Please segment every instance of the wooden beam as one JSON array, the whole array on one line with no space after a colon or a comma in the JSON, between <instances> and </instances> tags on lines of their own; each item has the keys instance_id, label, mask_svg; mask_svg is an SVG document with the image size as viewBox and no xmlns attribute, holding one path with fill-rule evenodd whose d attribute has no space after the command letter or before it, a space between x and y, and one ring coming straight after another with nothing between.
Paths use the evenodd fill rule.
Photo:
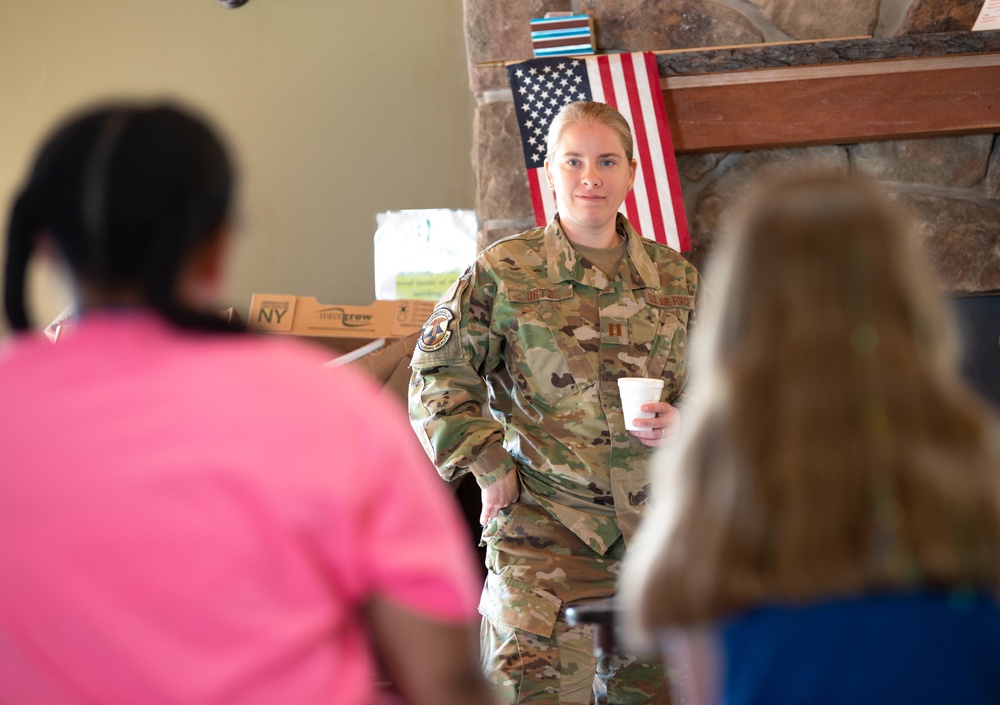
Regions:
<instances>
[{"instance_id":1,"label":"wooden beam","mask_svg":"<svg viewBox=\"0 0 1000 705\"><path fill-rule=\"evenodd\" d=\"M845 38L741 45L660 51L655 52L661 77L719 72L730 72L748 69L785 68L797 66L824 65L910 58L979 54L1000 52L1000 29L976 32L957 32L907 35L895 37Z\"/></svg>"},{"instance_id":2,"label":"wooden beam","mask_svg":"<svg viewBox=\"0 0 1000 705\"><path fill-rule=\"evenodd\" d=\"M851 62L830 65L756 69L670 76L660 79L677 152L724 151L826 144L1000 131L1000 52L981 54Z\"/></svg>"}]
</instances>

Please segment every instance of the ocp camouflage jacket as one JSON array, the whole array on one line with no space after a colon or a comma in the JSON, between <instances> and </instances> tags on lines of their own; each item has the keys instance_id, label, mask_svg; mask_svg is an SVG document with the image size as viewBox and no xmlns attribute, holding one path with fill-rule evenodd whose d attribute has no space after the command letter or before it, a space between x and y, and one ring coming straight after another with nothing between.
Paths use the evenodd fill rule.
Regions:
<instances>
[{"instance_id":1,"label":"ocp camouflage jacket","mask_svg":"<svg viewBox=\"0 0 1000 705\"><path fill-rule=\"evenodd\" d=\"M618 215L617 231L627 238L627 253L613 282L573 248L555 219L547 226L501 240L485 250L450 289L424 327L413 357L409 401L411 422L433 462L446 481L470 471L485 488L516 467L523 490L595 550L602 553L622 535L629 541L651 490L645 467L651 451L625 430L616 379L623 376L663 377L666 400L676 404L687 377L685 355L700 275L683 257L664 245L639 236L623 216Z\"/></svg>"}]
</instances>

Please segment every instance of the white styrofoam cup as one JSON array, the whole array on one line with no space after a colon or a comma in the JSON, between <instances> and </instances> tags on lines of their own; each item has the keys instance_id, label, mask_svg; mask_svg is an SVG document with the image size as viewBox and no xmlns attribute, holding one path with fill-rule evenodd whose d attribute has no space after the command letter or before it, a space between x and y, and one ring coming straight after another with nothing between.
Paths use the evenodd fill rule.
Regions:
<instances>
[{"instance_id":1,"label":"white styrofoam cup","mask_svg":"<svg viewBox=\"0 0 1000 705\"><path fill-rule=\"evenodd\" d=\"M640 411L641 406L646 403L660 401L664 385L664 380L647 378L626 377L618 379L619 388L625 422L625 429L630 430L648 430L648 427L635 426L634 420L653 418L656 414Z\"/></svg>"}]
</instances>

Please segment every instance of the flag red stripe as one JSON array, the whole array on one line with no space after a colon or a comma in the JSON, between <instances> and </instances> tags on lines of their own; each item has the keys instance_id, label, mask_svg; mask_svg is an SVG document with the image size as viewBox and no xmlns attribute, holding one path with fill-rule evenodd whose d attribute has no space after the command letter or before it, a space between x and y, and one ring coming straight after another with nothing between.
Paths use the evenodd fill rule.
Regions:
<instances>
[{"instance_id":1,"label":"flag red stripe","mask_svg":"<svg viewBox=\"0 0 1000 705\"><path fill-rule=\"evenodd\" d=\"M676 165L675 153L667 115L659 83L659 71L655 56L650 51L644 54L656 118L660 129L660 138L662 149L666 157L666 169L673 212L679 240L678 247L679 251L684 252L690 249L690 236L679 176Z\"/></svg>"},{"instance_id":2,"label":"flag red stripe","mask_svg":"<svg viewBox=\"0 0 1000 705\"><path fill-rule=\"evenodd\" d=\"M613 79L610 68L608 56L603 55L597 57L597 59L605 100L604 102L617 109L617 104Z\"/></svg>"},{"instance_id":3,"label":"flag red stripe","mask_svg":"<svg viewBox=\"0 0 1000 705\"><path fill-rule=\"evenodd\" d=\"M646 165L640 170L648 195L647 202L654 229L653 238L657 241L666 244L666 235L656 179L652 169L652 156L646 131L645 119L643 115L635 69L630 56L623 57L622 65L631 111L631 116L634 128L634 138L639 156L640 165Z\"/></svg>"},{"instance_id":4,"label":"flag red stripe","mask_svg":"<svg viewBox=\"0 0 1000 705\"><path fill-rule=\"evenodd\" d=\"M601 88L604 93L604 102L617 110L619 106L616 99L615 89L610 67L609 57L603 55L596 57L601 83ZM625 201L625 215L634 228L642 235L639 224L638 211L639 205L633 191L628 191Z\"/></svg>"},{"instance_id":5,"label":"flag red stripe","mask_svg":"<svg viewBox=\"0 0 1000 705\"><path fill-rule=\"evenodd\" d=\"M543 228L546 224L545 208L543 198L547 197L547 193L543 192L540 181L542 169L530 169L527 173L536 225Z\"/></svg>"}]
</instances>

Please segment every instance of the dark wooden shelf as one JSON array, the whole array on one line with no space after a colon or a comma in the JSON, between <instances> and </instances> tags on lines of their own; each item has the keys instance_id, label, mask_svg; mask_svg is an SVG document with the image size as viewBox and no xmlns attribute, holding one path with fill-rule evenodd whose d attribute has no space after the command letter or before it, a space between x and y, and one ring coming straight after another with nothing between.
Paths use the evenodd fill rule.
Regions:
<instances>
[{"instance_id":1,"label":"dark wooden shelf","mask_svg":"<svg viewBox=\"0 0 1000 705\"><path fill-rule=\"evenodd\" d=\"M676 152L726 151L991 132L1000 131L1000 31L885 38L870 38L658 52L661 80Z\"/></svg>"}]
</instances>

